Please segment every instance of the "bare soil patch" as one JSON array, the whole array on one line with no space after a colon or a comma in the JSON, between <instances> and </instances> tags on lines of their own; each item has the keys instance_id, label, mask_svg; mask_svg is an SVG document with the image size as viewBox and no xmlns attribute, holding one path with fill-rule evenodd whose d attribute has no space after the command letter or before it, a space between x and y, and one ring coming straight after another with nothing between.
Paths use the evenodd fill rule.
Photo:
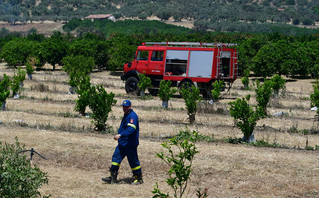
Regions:
<instances>
[{"instance_id":1,"label":"bare soil patch","mask_svg":"<svg viewBox=\"0 0 319 198\"><path fill-rule=\"evenodd\" d=\"M50 35L55 31L62 31L62 26L65 25L61 22L45 21L39 22L35 21L37 22L30 22L22 24L16 23L18 24L12 25L10 24L5 22L1 22L0 25L0 29L5 28L9 30L11 32L19 32L23 34L27 34L30 29L35 28L36 28L38 33L41 34L46 35L46 36Z\"/></svg>"}]
</instances>

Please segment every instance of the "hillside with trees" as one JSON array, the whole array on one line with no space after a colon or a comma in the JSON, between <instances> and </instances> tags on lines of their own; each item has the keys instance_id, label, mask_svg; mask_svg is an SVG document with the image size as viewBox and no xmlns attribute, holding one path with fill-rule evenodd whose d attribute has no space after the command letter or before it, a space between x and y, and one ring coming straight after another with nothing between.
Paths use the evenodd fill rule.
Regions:
<instances>
[{"instance_id":1,"label":"hillside with trees","mask_svg":"<svg viewBox=\"0 0 319 198\"><path fill-rule=\"evenodd\" d=\"M142 20L146 19L151 16L155 16L164 21L171 19L175 21L188 20L194 21L194 28L198 30L206 30L234 32L234 31L245 32L251 31L256 32L274 32L276 28L269 25L272 24L288 24L310 26L315 25L319 20L319 2L314 0L262 0L258 1L248 0L195 0L188 0L187 2L179 0L172 0L168 1L158 0L129 1L101 0L88 1L80 0L42 0L38 1L34 0L5 0L0 2L0 20L9 22L14 24L18 21L24 22L29 21L41 21L45 20L58 21L68 21L74 18L83 18L91 14L112 14L117 18L138 18Z\"/></svg>"}]
</instances>

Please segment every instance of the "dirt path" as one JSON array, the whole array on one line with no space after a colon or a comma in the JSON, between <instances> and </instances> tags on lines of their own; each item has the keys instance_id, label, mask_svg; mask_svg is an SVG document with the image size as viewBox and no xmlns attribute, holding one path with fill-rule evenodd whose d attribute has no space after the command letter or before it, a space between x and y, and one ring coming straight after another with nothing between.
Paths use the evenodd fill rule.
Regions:
<instances>
[{"instance_id":1,"label":"dirt path","mask_svg":"<svg viewBox=\"0 0 319 198\"><path fill-rule=\"evenodd\" d=\"M59 22L46 21L42 22L35 22L23 24L10 25L10 24L2 22L0 22L0 29L5 28L9 30L11 32L19 32L25 35L26 34L33 28L36 28L38 33L41 34L43 34L47 36L52 34L55 31L62 31L62 29L63 23Z\"/></svg>"}]
</instances>

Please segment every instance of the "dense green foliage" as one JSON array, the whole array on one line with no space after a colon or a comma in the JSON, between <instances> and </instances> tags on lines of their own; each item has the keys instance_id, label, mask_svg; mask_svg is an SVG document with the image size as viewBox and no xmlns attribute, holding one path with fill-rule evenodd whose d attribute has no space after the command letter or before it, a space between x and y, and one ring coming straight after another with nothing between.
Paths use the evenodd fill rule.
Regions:
<instances>
[{"instance_id":1,"label":"dense green foliage","mask_svg":"<svg viewBox=\"0 0 319 198\"><path fill-rule=\"evenodd\" d=\"M199 152L196 147L196 143L198 140L198 134L195 130L191 133L187 130L185 131L180 131L181 136L176 136L161 144L164 148L168 150L168 153L161 152L156 154L159 158L163 160L169 167L168 173L169 177L165 182L173 189L175 198L179 197L179 198L183 197L189 181L190 179L190 174L192 170L192 165L194 160L194 156ZM158 184L156 184L153 191L154 197L169 197L168 193L166 194L160 191ZM175 150L177 148L178 152L176 154ZM177 138L179 137L185 137L183 138ZM187 135L184 134L187 133Z\"/></svg>"},{"instance_id":2,"label":"dense green foliage","mask_svg":"<svg viewBox=\"0 0 319 198\"><path fill-rule=\"evenodd\" d=\"M76 30L78 33L85 32L95 31L100 32L107 36L109 36L115 33L122 33L130 35L131 34L148 34L152 35L157 34L161 35L166 34L184 34L192 32L189 28L179 27L173 25L169 25L158 21L148 21L130 20L126 20L113 22L108 20L104 21L98 20L93 21L87 20L82 21L78 23L74 23L73 21L77 21L77 19L72 19L70 22L63 26L64 31L71 31Z\"/></svg>"},{"instance_id":3,"label":"dense green foliage","mask_svg":"<svg viewBox=\"0 0 319 198\"><path fill-rule=\"evenodd\" d=\"M48 183L47 173L42 172L37 166L31 165L30 161L26 159L26 155L22 153L25 150L23 146L20 145L17 138L15 144L9 144L5 143L4 145L0 142L0 197L6 198L19 197L23 198L32 197L37 197L41 195L38 189L44 184Z\"/></svg>"},{"instance_id":4,"label":"dense green foliage","mask_svg":"<svg viewBox=\"0 0 319 198\"><path fill-rule=\"evenodd\" d=\"M184 2L180 0L158 1L147 0L139 1L120 1L112 0L104 1L45 0L38 1L34 0L5 0L0 2L0 20L12 23L19 21L25 22L29 20L33 21L38 20L55 20L53 21L66 20L68 21L74 18L83 18L91 14L112 14L116 18L124 17L127 18L137 18L144 20L148 17L155 16L164 22L172 17L176 21L181 21L182 19L195 20L195 30L205 30L210 29L215 31L234 32L272 32L280 30L295 34L298 30L289 25L285 25L282 29L283 24L304 25L309 26L319 21L319 3L315 0L268 0L254 1L250 0L240 1L231 0L225 1L213 1L209 0L191 1ZM77 25L79 21L73 21L72 24ZM145 27L143 31L149 28ZM155 29L148 29L152 31Z\"/></svg>"},{"instance_id":5,"label":"dense green foliage","mask_svg":"<svg viewBox=\"0 0 319 198\"><path fill-rule=\"evenodd\" d=\"M25 38L16 38L12 40L11 40L4 44L1 50L0 54L0 58L4 59L9 65L13 66L24 65L27 61L28 56L33 56L36 51L38 47L38 43L34 41L29 40Z\"/></svg>"},{"instance_id":6,"label":"dense green foliage","mask_svg":"<svg viewBox=\"0 0 319 198\"><path fill-rule=\"evenodd\" d=\"M41 44L40 55L42 59L53 66L53 70L55 69L55 65L58 64L62 65L62 59L67 55L68 49L67 50L68 45L67 44L64 40L63 35L59 32L54 32L54 34L50 37L44 40Z\"/></svg>"}]
</instances>

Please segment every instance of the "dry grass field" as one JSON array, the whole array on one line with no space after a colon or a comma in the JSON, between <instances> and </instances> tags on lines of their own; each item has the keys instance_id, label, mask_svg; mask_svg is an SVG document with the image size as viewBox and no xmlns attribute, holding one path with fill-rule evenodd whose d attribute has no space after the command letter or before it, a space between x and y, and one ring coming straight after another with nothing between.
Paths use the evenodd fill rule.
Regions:
<instances>
[{"instance_id":1,"label":"dry grass field","mask_svg":"<svg viewBox=\"0 0 319 198\"><path fill-rule=\"evenodd\" d=\"M153 185L158 182L160 189L166 192L172 192L165 182L168 168L160 159L156 157L156 153L164 150L161 145L165 138L175 135L186 128L214 138L215 142L198 142L197 146L200 153L195 156L193 172L187 193L187 197L196 197L195 192L197 188L208 188L208 197L319 197L319 150L305 150L306 144L314 148L319 144L318 123L314 118L316 113L310 110L309 96L312 92L312 84L315 80L306 80L288 81L285 95L276 100L273 98L268 109L270 114L278 112L284 112L284 116L278 117L273 116L259 121L255 130L255 136L257 140L263 140L271 144L279 144L281 148L256 147L251 145L227 143L223 140L243 137L240 130L235 126L228 109L228 102L250 93L254 97L254 91L243 90L240 80L236 81L231 89L220 102L210 106L207 101L202 102L194 125L189 125L183 99L176 96L169 103L169 109L164 111L161 107L161 100L157 97L150 97L146 100L126 95L124 88L124 83L119 76L112 76L106 71L92 73L91 78L93 83L102 83L106 91L115 93L118 101L109 116L108 125L117 130L123 113L120 104L125 99L130 99L140 119L140 137L139 156L143 170L144 184L139 186L133 186L129 185L131 174L127 159L123 161L119 174L120 184L106 184L102 182L101 178L109 175L108 170L111 160L111 156L117 143L113 139L113 134L100 134L95 132L91 123L91 118L81 116L74 110L76 95L68 95L67 75L60 70L55 71L45 70L33 73L33 80L25 80L23 90L19 99L8 98L7 103L7 111L0 111L0 142L14 143L15 136L28 149L33 148L49 160L43 160L38 155L33 157L32 163L48 174L49 184L44 186L40 189L43 194L51 194L54 198L74 197L78 198L99 197L152 197ZM7 67L5 63L0 63L0 77L5 73L13 76L13 70ZM304 135L301 131L314 131L314 134Z\"/></svg>"}]
</instances>

